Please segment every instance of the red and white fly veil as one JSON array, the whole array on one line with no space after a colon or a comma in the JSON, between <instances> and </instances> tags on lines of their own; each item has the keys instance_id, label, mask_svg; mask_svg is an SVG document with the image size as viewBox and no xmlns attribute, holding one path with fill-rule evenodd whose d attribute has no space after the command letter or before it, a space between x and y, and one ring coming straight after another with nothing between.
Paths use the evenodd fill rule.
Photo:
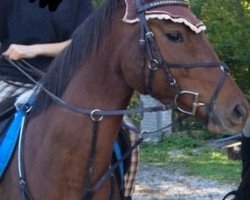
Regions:
<instances>
[{"instance_id":1,"label":"red and white fly veil","mask_svg":"<svg viewBox=\"0 0 250 200\"><path fill-rule=\"evenodd\" d=\"M149 9L145 11L145 15L147 20L149 19L156 18L162 20L162 19L169 20L170 20L175 23L182 23L186 25L193 31L196 33L200 33L201 31L206 30L206 28L202 21L197 18L192 12L190 9L188 0L164 0L160 1L148 0L142 0L142 3L149 3L153 5L158 3L159 5L161 5L160 6ZM137 16L136 4L135 0L125 0L126 4L126 12L123 21L127 23L134 23L139 21L138 14ZM164 3L164 5L163 5L159 4L159 3Z\"/></svg>"}]
</instances>

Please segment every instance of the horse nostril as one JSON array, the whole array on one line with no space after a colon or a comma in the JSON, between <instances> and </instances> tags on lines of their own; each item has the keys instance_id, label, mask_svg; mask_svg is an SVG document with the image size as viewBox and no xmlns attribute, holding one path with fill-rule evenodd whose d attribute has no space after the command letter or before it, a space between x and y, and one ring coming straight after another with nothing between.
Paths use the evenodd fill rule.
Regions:
<instances>
[{"instance_id":1,"label":"horse nostril","mask_svg":"<svg viewBox=\"0 0 250 200\"><path fill-rule=\"evenodd\" d=\"M238 123L238 124L243 122L246 118L247 116L247 112L246 108L239 104L237 104L234 108L232 112L232 119L234 123Z\"/></svg>"}]
</instances>

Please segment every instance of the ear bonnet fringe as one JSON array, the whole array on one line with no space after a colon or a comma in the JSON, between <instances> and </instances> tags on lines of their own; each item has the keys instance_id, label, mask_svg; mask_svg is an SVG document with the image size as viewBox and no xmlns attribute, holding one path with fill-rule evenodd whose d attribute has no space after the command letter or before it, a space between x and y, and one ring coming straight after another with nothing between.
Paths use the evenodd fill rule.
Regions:
<instances>
[{"instance_id":1,"label":"ear bonnet fringe","mask_svg":"<svg viewBox=\"0 0 250 200\"><path fill-rule=\"evenodd\" d=\"M170 20L175 23L182 23L186 25L193 31L196 33L199 33L205 30L206 30L206 28L202 21L197 18L192 12L190 9L188 0L160 0L156 1L150 0L142 0L143 4L152 8L146 10L145 13L146 19L153 19L155 18L161 20ZM126 12L124 17L123 20L125 23L135 23L139 21L138 16L137 18L137 13L135 0L125 0L126 4Z\"/></svg>"}]
</instances>

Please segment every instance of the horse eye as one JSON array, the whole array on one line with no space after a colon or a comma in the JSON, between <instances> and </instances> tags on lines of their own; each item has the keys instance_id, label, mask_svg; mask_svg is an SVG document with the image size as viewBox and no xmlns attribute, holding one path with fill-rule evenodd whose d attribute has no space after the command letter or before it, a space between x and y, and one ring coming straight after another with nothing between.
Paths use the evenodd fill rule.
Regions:
<instances>
[{"instance_id":1,"label":"horse eye","mask_svg":"<svg viewBox=\"0 0 250 200\"><path fill-rule=\"evenodd\" d=\"M183 36L179 33L167 33L166 36L169 41L174 42L183 42Z\"/></svg>"}]
</instances>

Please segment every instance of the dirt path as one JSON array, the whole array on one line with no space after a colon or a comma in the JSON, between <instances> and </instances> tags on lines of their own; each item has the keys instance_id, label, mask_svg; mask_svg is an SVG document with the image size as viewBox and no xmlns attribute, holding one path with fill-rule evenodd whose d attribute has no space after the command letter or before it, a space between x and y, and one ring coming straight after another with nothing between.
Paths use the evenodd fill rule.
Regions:
<instances>
[{"instance_id":1,"label":"dirt path","mask_svg":"<svg viewBox=\"0 0 250 200\"><path fill-rule=\"evenodd\" d=\"M187 176L182 173L169 171L166 169L155 165L151 165L145 164L140 163L139 170L137 176L136 187L133 200L221 200L224 195L237 187L233 184L224 184L216 181L206 180L192 176Z\"/></svg>"}]
</instances>

